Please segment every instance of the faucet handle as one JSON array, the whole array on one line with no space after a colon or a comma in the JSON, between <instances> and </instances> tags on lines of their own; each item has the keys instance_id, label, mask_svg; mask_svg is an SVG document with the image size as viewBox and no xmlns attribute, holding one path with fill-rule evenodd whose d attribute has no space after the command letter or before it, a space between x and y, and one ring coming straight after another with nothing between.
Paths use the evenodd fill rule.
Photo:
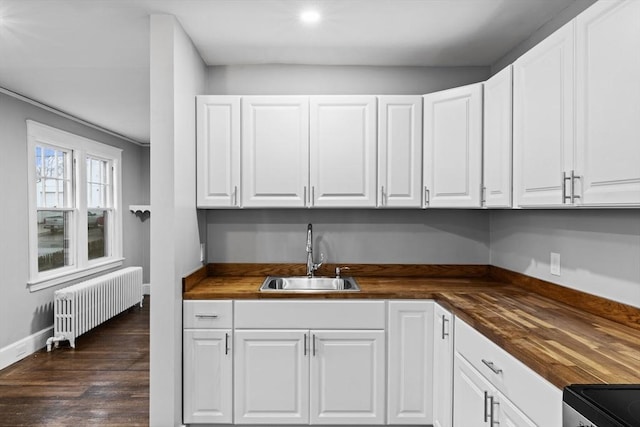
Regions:
<instances>
[{"instance_id":1,"label":"faucet handle","mask_svg":"<svg viewBox=\"0 0 640 427\"><path fill-rule=\"evenodd\" d=\"M315 271L319 269L323 264L325 260L325 256L324 253L321 253L320 256L320 262L318 263L314 263L313 266L313 270Z\"/></svg>"},{"instance_id":2,"label":"faucet handle","mask_svg":"<svg viewBox=\"0 0 640 427\"><path fill-rule=\"evenodd\" d=\"M351 269L347 266L342 267L338 266L335 269L336 278L340 278L341 270L349 270Z\"/></svg>"}]
</instances>

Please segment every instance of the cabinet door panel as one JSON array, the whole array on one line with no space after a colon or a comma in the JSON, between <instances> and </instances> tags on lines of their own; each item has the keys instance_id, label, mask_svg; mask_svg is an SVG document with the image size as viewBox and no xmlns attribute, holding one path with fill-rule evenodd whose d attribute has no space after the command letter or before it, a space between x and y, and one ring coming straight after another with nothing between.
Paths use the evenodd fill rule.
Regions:
<instances>
[{"instance_id":1,"label":"cabinet door panel","mask_svg":"<svg viewBox=\"0 0 640 427\"><path fill-rule=\"evenodd\" d=\"M526 53L514 63L514 198L518 206L537 206L542 205L557 206L563 204L563 173L571 170L573 162L574 135L574 26L573 21L564 26Z\"/></svg>"},{"instance_id":2,"label":"cabinet door panel","mask_svg":"<svg viewBox=\"0 0 640 427\"><path fill-rule=\"evenodd\" d=\"M240 165L240 96L197 96L197 207L239 207Z\"/></svg>"},{"instance_id":3,"label":"cabinet door panel","mask_svg":"<svg viewBox=\"0 0 640 427\"><path fill-rule=\"evenodd\" d=\"M576 174L582 177L576 183L576 192L582 196L575 202L586 205L605 205L609 204L640 205L640 77L640 1L604 1L596 3L576 18L577 48L577 155Z\"/></svg>"},{"instance_id":4,"label":"cabinet door panel","mask_svg":"<svg viewBox=\"0 0 640 427\"><path fill-rule=\"evenodd\" d=\"M514 404L501 394L497 393L499 400L496 415L496 420L500 426L507 427L537 427L536 424L520 411Z\"/></svg>"},{"instance_id":5,"label":"cabinet door panel","mask_svg":"<svg viewBox=\"0 0 640 427\"><path fill-rule=\"evenodd\" d=\"M312 206L319 207L375 207L376 200L376 98L372 96L312 96L310 100L310 138L311 152L310 159Z\"/></svg>"},{"instance_id":6,"label":"cabinet door panel","mask_svg":"<svg viewBox=\"0 0 640 427\"><path fill-rule=\"evenodd\" d=\"M184 422L189 423L232 423L232 357L228 345L228 338L232 330L184 330Z\"/></svg>"},{"instance_id":7,"label":"cabinet door panel","mask_svg":"<svg viewBox=\"0 0 640 427\"><path fill-rule=\"evenodd\" d=\"M433 389L432 374L433 351L432 347L433 339L433 303L424 301L389 301L388 372L388 424L431 424L433 419L432 412L432 393Z\"/></svg>"},{"instance_id":8,"label":"cabinet door panel","mask_svg":"<svg viewBox=\"0 0 640 427\"><path fill-rule=\"evenodd\" d=\"M235 347L235 424L263 424L268 423L279 424L306 424L309 418L308 394L309 384L309 359L306 354L305 343L306 331L294 330L236 330L234 339Z\"/></svg>"},{"instance_id":9,"label":"cabinet door panel","mask_svg":"<svg viewBox=\"0 0 640 427\"><path fill-rule=\"evenodd\" d=\"M440 305L434 304L434 319L433 338L434 346L433 369L433 421L434 427L451 427L452 423L452 414L453 398L452 394L453 386L453 339L454 332L453 317L451 313L444 309Z\"/></svg>"},{"instance_id":10,"label":"cabinet door panel","mask_svg":"<svg viewBox=\"0 0 640 427\"><path fill-rule=\"evenodd\" d=\"M512 183L512 66L509 66L484 83L484 104L483 175L484 207L511 207Z\"/></svg>"},{"instance_id":11,"label":"cabinet door panel","mask_svg":"<svg viewBox=\"0 0 640 427\"><path fill-rule=\"evenodd\" d=\"M453 423L454 427L491 427L488 419L485 415L489 409L485 400L485 392L492 393L492 388L489 382L468 363L460 354L456 352L454 362L454 381L453 388L454 392L453 411Z\"/></svg>"},{"instance_id":12,"label":"cabinet door panel","mask_svg":"<svg viewBox=\"0 0 640 427\"><path fill-rule=\"evenodd\" d=\"M310 399L311 413L310 420L312 424L384 424L385 366L385 331L311 331L311 381Z\"/></svg>"},{"instance_id":13,"label":"cabinet door panel","mask_svg":"<svg viewBox=\"0 0 640 427\"><path fill-rule=\"evenodd\" d=\"M378 100L379 105L378 124L378 207L421 207L422 181L422 98L418 96L381 96Z\"/></svg>"},{"instance_id":14,"label":"cabinet door panel","mask_svg":"<svg viewBox=\"0 0 640 427\"><path fill-rule=\"evenodd\" d=\"M308 129L308 98L301 96L257 96L242 98L242 189L243 207L304 207L308 182L309 140Z\"/></svg>"},{"instance_id":15,"label":"cabinet door panel","mask_svg":"<svg viewBox=\"0 0 640 427\"><path fill-rule=\"evenodd\" d=\"M482 83L448 90L424 96L424 165L425 207L480 207L482 147Z\"/></svg>"}]
</instances>

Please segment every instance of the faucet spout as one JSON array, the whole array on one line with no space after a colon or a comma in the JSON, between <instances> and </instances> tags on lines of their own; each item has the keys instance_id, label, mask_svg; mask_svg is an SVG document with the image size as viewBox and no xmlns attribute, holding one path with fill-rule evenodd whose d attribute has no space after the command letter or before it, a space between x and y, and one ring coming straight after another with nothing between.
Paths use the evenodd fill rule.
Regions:
<instances>
[{"instance_id":1,"label":"faucet spout","mask_svg":"<svg viewBox=\"0 0 640 427\"><path fill-rule=\"evenodd\" d=\"M320 263L315 263L313 257L313 239L312 224L308 224L307 233L306 249L307 257L307 276L310 278L314 277L315 271L323 264L324 260L324 254L321 253L320 259Z\"/></svg>"}]
</instances>

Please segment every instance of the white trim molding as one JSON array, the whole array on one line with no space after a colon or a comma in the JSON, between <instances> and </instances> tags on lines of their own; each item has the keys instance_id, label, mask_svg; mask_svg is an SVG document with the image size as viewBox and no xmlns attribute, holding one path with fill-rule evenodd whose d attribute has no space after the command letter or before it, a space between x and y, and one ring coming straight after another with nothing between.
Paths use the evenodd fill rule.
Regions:
<instances>
[{"instance_id":1,"label":"white trim molding","mask_svg":"<svg viewBox=\"0 0 640 427\"><path fill-rule=\"evenodd\" d=\"M0 370L1 370L27 357L45 347L47 339L52 336L53 336L53 325L6 346L0 350Z\"/></svg>"}]
</instances>

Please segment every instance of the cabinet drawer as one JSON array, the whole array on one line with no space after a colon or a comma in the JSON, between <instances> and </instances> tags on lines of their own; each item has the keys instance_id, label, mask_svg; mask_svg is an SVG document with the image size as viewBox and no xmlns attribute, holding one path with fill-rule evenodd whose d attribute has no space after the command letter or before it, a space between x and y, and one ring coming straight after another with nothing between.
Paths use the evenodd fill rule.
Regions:
<instances>
[{"instance_id":1,"label":"cabinet drawer","mask_svg":"<svg viewBox=\"0 0 640 427\"><path fill-rule=\"evenodd\" d=\"M460 319L455 318L455 346L457 351L500 391L539 426L561 426L562 392L557 388L528 367Z\"/></svg>"},{"instance_id":2,"label":"cabinet drawer","mask_svg":"<svg viewBox=\"0 0 640 427\"><path fill-rule=\"evenodd\" d=\"M233 303L231 300L217 301L207 301L193 300L193 301L183 301L183 328L190 329L232 328L233 316Z\"/></svg>"},{"instance_id":3,"label":"cabinet drawer","mask_svg":"<svg viewBox=\"0 0 640 427\"><path fill-rule=\"evenodd\" d=\"M385 301L308 301L295 300L291 301L235 301L235 328L266 329L291 328L302 329L385 329L386 318L385 311Z\"/></svg>"}]
</instances>

